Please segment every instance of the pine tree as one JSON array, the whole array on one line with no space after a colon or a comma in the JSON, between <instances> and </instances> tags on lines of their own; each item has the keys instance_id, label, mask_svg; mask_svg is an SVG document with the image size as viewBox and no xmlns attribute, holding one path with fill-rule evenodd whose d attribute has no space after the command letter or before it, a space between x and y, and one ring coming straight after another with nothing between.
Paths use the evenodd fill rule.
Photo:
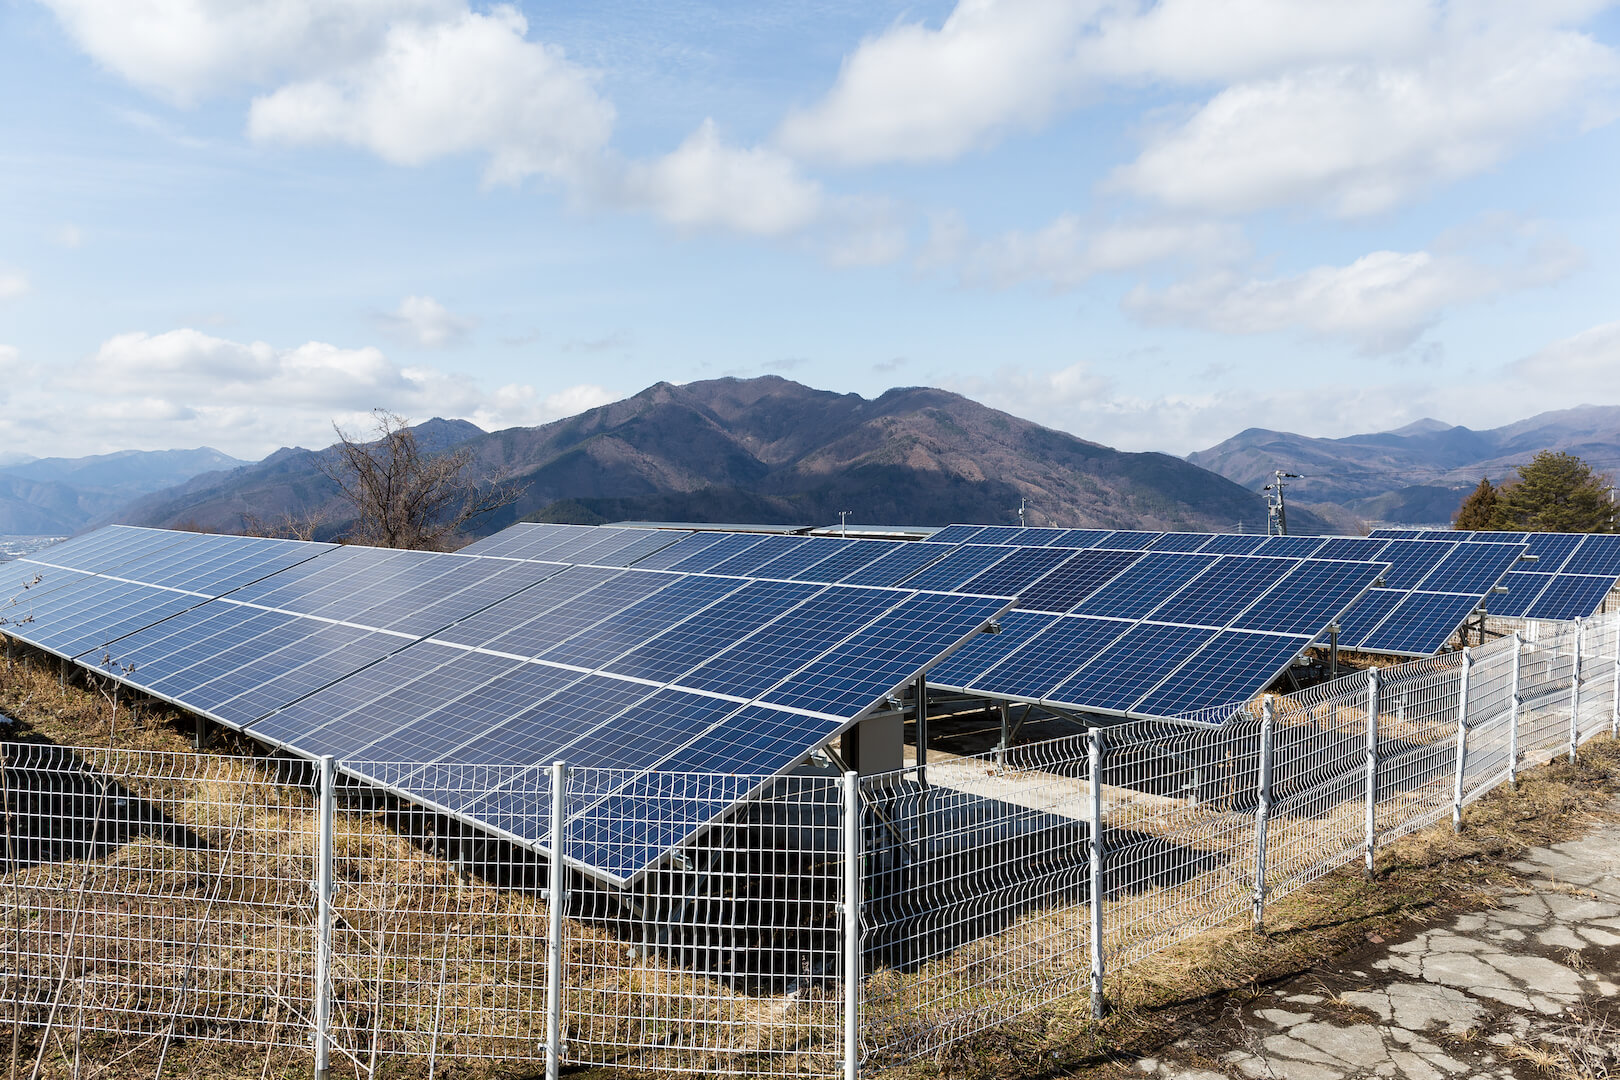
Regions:
<instances>
[{"instance_id":1,"label":"pine tree","mask_svg":"<svg viewBox=\"0 0 1620 1080\"><path fill-rule=\"evenodd\" d=\"M1453 529L1460 531L1490 530L1503 527L1496 523L1499 505L1498 489L1490 483L1488 477L1482 477L1480 483L1462 503L1453 520Z\"/></svg>"},{"instance_id":2,"label":"pine tree","mask_svg":"<svg viewBox=\"0 0 1620 1080\"><path fill-rule=\"evenodd\" d=\"M1547 450L1538 453L1531 463L1518 467L1518 480L1504 485L1498 492L1496 526L1501 529L1548 532L1610 532L1613 507L1609 500L1610 479L1594 472L1590 466L1575 455Z\"/></svg>"}]
</instances>

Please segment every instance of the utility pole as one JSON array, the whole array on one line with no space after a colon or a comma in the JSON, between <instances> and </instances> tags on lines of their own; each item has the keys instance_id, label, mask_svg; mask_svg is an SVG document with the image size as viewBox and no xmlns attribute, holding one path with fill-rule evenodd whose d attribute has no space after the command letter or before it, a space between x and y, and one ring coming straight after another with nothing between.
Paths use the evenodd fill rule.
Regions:
<instances>
[{"instance_id":1,"label":"utility pole","mask_svg":"<svg viewBox=\"0 0 1620 1080\"><path fill-rule=\"evenodd\" d=\"M1276 469L1273 482L1262 489L1266 494L1268 514L1267 531L1269 535L1288 535L1284 494L1285 486L1283 482L1285 478L1301 478L1301 474L1297 474Z\"/></svg>"}]
</instances>

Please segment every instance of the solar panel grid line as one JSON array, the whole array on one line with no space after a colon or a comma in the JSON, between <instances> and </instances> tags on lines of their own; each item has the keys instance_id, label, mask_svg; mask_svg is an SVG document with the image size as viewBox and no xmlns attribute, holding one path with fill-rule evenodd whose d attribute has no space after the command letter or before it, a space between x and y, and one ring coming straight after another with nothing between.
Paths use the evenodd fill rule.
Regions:
<instances>
[{"instance_id":1,"label":"solar panel grid line","mask_svg":"<svg viewBox=\"0 0 1620 1080\"><path fill-rule=\"evenodd\" d=\"M924 569L905 578L895 587L932 591L950 591L1008 558L1019 549L1001 545L964 544Z\"/></svg>"},{"instance_id":2,"label":"solar panel grid line","mask_svg":"<svg viewBox=\"0 0 1620 1080\"><path fill-rule=\"evenodd\" d=\"M990 673L1034 636L1045 631L1059 619L1060 615L1015 609L1000 618L1001 631L997 634L978 636L935 667L930 674L930 686L965 692L976 676Z\"/></svg>"},{"instance_id":3,"label":"solar panel grid line","mask_svg":"<svg viewBox=\"0 0 1620 1080\"><path fill-rule=\"evenodd\" d=\"M614 574L521 621L481 644L497 651L519 653L530 657L538 655L678 580L681 575L656 572L625 570ZM493 609L485 609L493 616L499 614Z\"/></svg>"},{"instance_id":4,"label":"solar panel grid line","mask_svg":"<svg viewBox=\"0 0 1620 1080\"><path fill-rule=\"evenodd\" d=\"M769 537L765 534L749 534L727 533L720 535L719 540L686 557L663 568L671 571L713 573L719 565L764 543Z\"/></svg>"},{"instance_id":5,"label":"solar panel grid line","mask_svg":"<svg viewBox=\"0 0 1620 1080\"><path fill-rule=\"evenodd\" d=\"M1173 627L1138 623L1093 656L1049 692L1041 704L1081 711L1128 716L1130 707L1160 682L1169 671L1184 661L1186 652L1200 648L1219 631L1201 628Z\"/></svg>"},{"instance_id":6,"label":"solar panel grid line","mask_svg":"<svg viewBox=\"0 0 1620 1080\"><path fill-rule=\"evenodd\" d=\"M956 549L956 545L913 543L907 542L884 554L860 569L844 575L837 583L883 587L897 587L902 580L935 564Z\"/></svg>"},{"instance_id":7,"label":"solar panel grid line","mask_svg":"<svg viewBox=\"0 0 1620 1080\"><path fill-rule=\"evenodd\" d=\"M1218 557L1194 553L1168 552L1147 552L1136 562L1071 609L1074 614L1140 619L1163 603L1173 598L1214 567Z\"/></svg>"},{"instance_id":8,"label":"solar panel grid line","mask_svg":"<svg viewBox=\"0 0 1620 1080\"><path fill-rule=\"evenodd\" d=\"M1014 650L971 678L963 679L963 690L1036 702L1044 701L1052 690L1137 624L1133 621L1069 615L1058 617L1037 631Z\"/></svg>"},{"instance_id":9,"label":"solar panel grid line","mask_svg":"<svg viewBox=\"0 0 1620 1080\"><path fill-rule=\"evenodd\" d=\"M680 536L670 544L652 553L639 557L632 565L644 569L669 569L672 564L682 559L694 557L718 543L728 534L717 532L696 532Z\"/></svg>"},{"instance_id":10,"label":"solar panel grid line","mask_svg":"<svg viewBox=\"0 0 1620 1080\"><path fill-rule=\"evenodd\" d=\"M1015 551L993 566L970 578L961 585L960 591L985 595L1001 595L1016 596L1024 590L1038 586L1040 582L1077 557L1080 552L1067 548L1037 547Z\"/></svg>"}]
</instances>

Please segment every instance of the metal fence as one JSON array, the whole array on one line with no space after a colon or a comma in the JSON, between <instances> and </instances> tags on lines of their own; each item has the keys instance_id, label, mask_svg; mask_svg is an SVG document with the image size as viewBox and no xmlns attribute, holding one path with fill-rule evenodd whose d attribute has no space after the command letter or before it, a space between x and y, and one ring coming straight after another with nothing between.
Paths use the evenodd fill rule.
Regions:
<instances>
[{"instance_id":1,"label":"metal fence","mask_svg":"<svg viewBox=\"0 0 1620 1080\"><path fill-rule=\"evenodd\" d=\"M4 862L0 866L0 1009L41 1048L158 1063L180 1043L231 1042L276 1055L312 1054L317 1068L369 1076L388 1060L528 1059L665 1072L850 1076L916 1058L1067 998L1100 1006L1108 975L1216 925L1264 917L1265 905L1413 830L1452 818L1473 798L1620 722L1620 614L1576 624L1533 624L1475 649L1351 676L1245 706L1219 728L1136 722L974 756L931 755L926 765L864 778L813 766L786 778L473 768L440 771L436 810L387 794L420 765L373 765L364 785L321 762L4 744ZM472 806L511 836L564 836L584 863L630 866L684 838L676 857L625 888L607 886L454 817Z\"/></svg>"}]
</instances>

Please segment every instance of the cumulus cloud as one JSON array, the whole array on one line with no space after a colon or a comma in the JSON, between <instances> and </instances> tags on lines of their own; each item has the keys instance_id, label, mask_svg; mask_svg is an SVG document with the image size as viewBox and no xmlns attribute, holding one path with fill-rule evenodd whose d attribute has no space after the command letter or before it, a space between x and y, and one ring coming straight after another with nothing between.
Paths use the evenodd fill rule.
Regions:
<instances>
[{"instance_id":1,"label":"cumulus cloud","mask_svg":"<svg viewBox=\"0 0 1620 1080\"><path fill-rule=\"evenodd\" d=\"M1532 386L1579 387L1589 400L1611 401L1620 395L1620 322L1609 322L1551 344L1539 351L1514 363L1510 369L1515 377Z\"/></svg>"},{"instance_id":2,"label":"cumulus cloud","mask_svg":"<svg viewBox=\"0 0 1620 1080\"><path fill-rule=\"evenodd\" d=\"M1226 262L1248 251L1241 230L1230 224L1215 222L1145 222L1093 226L1074 214L1064 214L1036 231L1013 230L977 243L966 242L964 233L952 225L936 235L927 258L936 266L954 262L964 283L1002 287L1029 281L1043 282L1057 288L1075 288L1098 274L1134 270L1165 261Z\"/></svg>"},{"instance_id":3,"label":"cumulus cloud","mask_svg":"<svg viewBox=\"0 0 1620 1080\"><path fill-rule=\"evenodd\" d=\"M625 197L633 205L645 207L669 223L687 229L726 228L759 235L774 236L800 230L813 221L821 211L822 195L819 185L803 177L791 159L768 147L739 148L726 145L712 119L706 119L676 150L660 158L629 164L623 182Z\"/></svg>"},{"instance_id":4,"label":"cumulus cloud","mask_svg":"<svg viewBox=\"0 0 1620 1080\"><path fill-rule=\"evenodd\" d=\"M27 277L19 272L0 270L0 301L10 300L21 296L30 291L31 286Z\"/></svg>"},{"instance_id":5,"label":"cumulus cloud","mask_svg":"<svg viewBox=\"0 0 1620 1080\"><path fill-rule=\"evenodd\" d=\"M1347 341L1366 353L1394 352L1413 343L1445 310L1514 290L1551 283L1571 273L1580 263L1580 253L1529 223L1496 222L1480 225L1477 236L1442 237L1436 251L1374 251L1342 266L1318 266L1296 274L1267 278L1249 278L1231 270L1217 270L1156 290L1140 285L1128 294L1123 305L1132 315L1150 324L1190 326L1230 334L1262 334L1293 330L1312 337ZM1499 240L1500 251L1473 250L1483 238Z\"/></svg>"},{"instance_id":6,"label":"cumulus cloud","mask_svg":"<svg viewBox=\"0 0 1620 1080\"><path fill-rule=\"evenodd\" d=\"M471 321L454 314L431 296L406 296L395 311L381 315L378 320L383 330L396 340L406 344L427 348L439 348L459 342L472 327Z\"/></svg>"}]
</instances>

